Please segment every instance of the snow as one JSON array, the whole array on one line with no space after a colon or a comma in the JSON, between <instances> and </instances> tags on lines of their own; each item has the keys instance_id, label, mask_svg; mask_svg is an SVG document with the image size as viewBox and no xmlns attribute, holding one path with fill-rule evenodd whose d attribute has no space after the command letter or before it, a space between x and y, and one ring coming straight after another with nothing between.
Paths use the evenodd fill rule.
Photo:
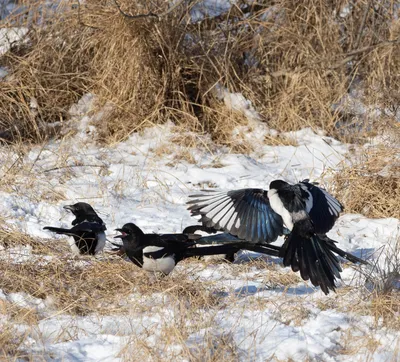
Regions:
<instances>
[{"instance_id":1,"label":"snow","mask_svg":"<svg viewBox=\"0 0 400 362\"><path fill-rule=\"evenodd\" d=\"M15 27L13 28L4 28L0 29L0 56L6 53L15 44L19 42L24 38L28 31L28 28L24 27ZM4 68L3 71L1 72L4 72Z\"/></svg>"},{"instance_id":2,"label":"snow","mask_svg":"<svg viewBox=\"0 0 400 362\"><path fill-rule=\"evenodd\" d=\"M283 135L296 141L297 146L270 146L263 143L264 136L278 133L259 120L256 110L242 95L222 89L221 96L227 106L244 114L250 125L232 131L244 134L253 143L254 151L249 155L231 154L227 148L215 146L207 136L201 136L205 148L191 148L172 141L179 131L169 122L133 134L123 142L107 147L96 145L96 124L107 109L93 115L90 111L95 95L87 94L70 111L71 119L67 125L76 129L75 136L32 147L20 160L21 170L11 181L10 188L0 190L0 213L10 229L17 229L32 236L44 238L46 242L67 242L66 237L54 235L43 230L46 225L68 227L73 217L61 206L83 200L93 205L107 225L109 239L113 234L112 230L128 222L135 222L146 232L179 232L186 226L195 222L186 209L187 196L201 188L230 189L249 187L266 187L272 179L280 178L293 183L308 178L329 187L329 170L335 170L344 159L349 146L308 128ZM131 358L137 346L145 344L161 359L186 360L179 355L186 349L198 357L211 339L216 347L225 339L235 346L237 359L246 361L295 360L347 361L348 357L344 351L348 337L367 338L376 321L370 316L362 316L334 308L343 299L360 297L346 295L326 297L320 290L302 281L286 289L268 281L272 271L253 267L236 271L258 254L242 252L235 264L202 264L195 261L178 266L173 273L186 272L195 283L214 283L215 293L225 301L222 306L202 310L203 325L189 319L184 322L192 331L184 338L166 342L163 335L164 328L174 328L181 323L180 309L161 292L146 297L135 293L123 303L133 306L124 314L76 316L55 310L51 298L43 300L21 292L7 295L0 290L0 301L36 310L41 317L35 327L16 323L17 329L28 334L21 348L50 361L120 361ZM384 268L386 254L379 251L394 244L400 234L399 219L369 219L361 215L343 214L329 234L345 250L363 257L368 256ZM400 337L397 331L374 328L374 339L380 343L373 352L362 346L351 356L354 361L374 360L396 360L396 340ZM0 250L0 258L22 263L38 258L29 246L16 246ZM345 268L339 286L356 285L362 279L356 268ZM1 148L1 170L8 170L20 156L10 148ZM266 258L267 263L288 276L293 272L281 267L278 258ZM191 163L178 156L188 151L196 162ZM320 304L327 300L333 301L333 308L321 309ZM134 305L154 306L145 312ZM170 151L160 156L157 150L164 147ZM42 255L38 262L47 262ZM0 313L0 325L5 322ZM293 313L300 313L299 321Z\"/></svg>"},{"instance_id":3,"label":"snow","mask_svg":"<svg viewBox=\"0 0 400 362\"><path fill-rule=\"evenodd\" d=\"M192 22L197 22L202 20L207 17L211 17L210 18L218 16L226 12L230 9L232 5L236 3L236 1L224 0L203 0L195 3L195 5L191 7L190 13Z\"/></svg>"}]
</instances>

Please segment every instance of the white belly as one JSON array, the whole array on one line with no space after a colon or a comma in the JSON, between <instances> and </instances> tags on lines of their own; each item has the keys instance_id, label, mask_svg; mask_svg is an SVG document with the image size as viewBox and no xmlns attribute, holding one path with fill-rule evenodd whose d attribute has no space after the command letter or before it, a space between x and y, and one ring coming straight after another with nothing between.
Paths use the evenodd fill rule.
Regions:
<instances>
[{"instance_id":1,"label":"white belly","mask_svg":"<svg viewBox=\"0 0 400 362\"><path fill-rule=\"evenodd\" d=\"M100 232L102 233L98 233L97 236L98 239L97 244L95 250L95 254L96 254L103 251L104 248L106 243L106 236L104 232Z\"/></svg>"},{"instance_id":2,"label":"white belly","mask_svg":"<svg viewBox=\"0 0 400 362\"><path fill-rule=\"evenodd\" d=\"M161 258L156 259L145 257L147 256L143 255L143 264L142 268L147 271L152 272L160 272L167 275L174 269L175 263L174 256L168 256ZM143 254L153 252L159 251L163 249L163 247L152 246L148 246L143 249Z\"/></svg>"},{"instance_id":3,"label":"white belly","mask_svg":"<svg viewBox=\"0 0 400 362\"><path fill-rule=\"evenodd\" d=\"M143 259L143 264L142 268L147 271L152 272L160 272L167 275L168 274L174 269L175 265L175 261L173 257L169 256L157 259L148 258L144 256Z\"/></svg>"},{"instance_id":4,"label":"white belly","mask_svg":"<svg viewBox=\"0 0 400 362\"><path fill-rule=\"evenodd\" d=\"M268 196L270 203L271 208L278 214L282 217L285 227L291 231L293 228L293 222L291 214L289 212L284 206L281 200L278 195L277 190L273 189L269 189L271 190L268 190Z\"/></svg>"},{"instance_id":5,"label":"white belly","mask_svg":"<svg viewBox=\"0 0 400 362\"><path fill-rule=\"evenodd\" d=\"M78 255L80 254L80 250L79 249L75 243L75 240L71 238L69 238L68 243L70 246L71 250L73 254Z\"/></svg>"}]
</instances>

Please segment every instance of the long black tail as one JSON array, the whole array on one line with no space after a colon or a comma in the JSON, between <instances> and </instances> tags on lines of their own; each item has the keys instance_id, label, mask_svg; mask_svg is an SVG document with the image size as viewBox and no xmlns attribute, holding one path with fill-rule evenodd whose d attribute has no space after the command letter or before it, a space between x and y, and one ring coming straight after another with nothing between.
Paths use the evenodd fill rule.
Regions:
<instances>
[{"instance_id":1,"label":"long black tail","mask_svg":"<svg viewBox=\"0 0 400 362\"><path fill-rule=\"evenodd\" d=\"M324 293L328 294L330 290L335 291L336 286L335 283L336 279L340 279L340 273L342 270L338 259L330 249L332 246L328 244L318 236L314 235L308 238L303 236L299 232L298 227L295 223L293 230L289 235L282 248L280 255L283 259L284 266L291 266L293 271L299 271L303 280L310 280L314 286L319 286Z\"/></svg>"},{"instance_id":2,"label":"long black tail","mask_svg":"<svg viewBox=\"0 0 400 362\"><path fill-rule=\"evenodd\" d=\"M216 246L212 246L195 248L189 248L185 250L184 254L184 258L186 258L196 256L214 255L225 254L235 253L239 251L241 249L237 247L230 245L220 245Z\"/></svg>"},{"instance_id":3,"label":"long black tail","mask_svg":"<svg viewBox=\"0 0 400 362\"><path fill-rule=\"evenodd\" d=\"M74 233L69 229L60 228L48 226L47 226L42 229L47 230L48 230L55 233L60 234L73 235Z\"/></svg>"},{"instance_id":4,"label":"long black tail","mask_svg":"<svg viewBox=\"0 0 400 362\"><path fill-rule=\"evenodd\" d=\"M232 254L237 252L240 250L248 250L272 256L279 256L280 252L280 248L276 246L270 246L268 245L264 246L247 242L239 241L241 242L233 242L222 245L211 246L207 246L195 248L188 248L185 252L185 258L193 256L217 255L220 254Z\"/></svg>"},{"instance_id":5,"label":"long black tail","mask_svg":"<svg viewBox=\"0 0 400 362\"><path fill-rule=\"evenodd\" d=\"M232 245L236 244L242 246L239 248L248 250L262 253L275 256L279 256L278 253L281 249L281 247L270 244L255 244L239 238L235 236L228 233L222 233L216 235L204 236L196 240L195 243L199 245L210 245L219 244ZM267 254L272 253L274 254ZM276 253L273 252L276 251Z\"/></svg>"},{"instance_id":6,"label":"long black tail","mask_svg":"<svg viewBox=\"0 0 400 362\"><path fill-rule=\"evenodd\" d=\"M339 248L334 244L337 242L324 235L319 235L319 238L326 242L329 249L337 254L343 258L353 263L359 263L365 265L370 265L368 262L349 253Z\"/></svg>"}]
</instances>

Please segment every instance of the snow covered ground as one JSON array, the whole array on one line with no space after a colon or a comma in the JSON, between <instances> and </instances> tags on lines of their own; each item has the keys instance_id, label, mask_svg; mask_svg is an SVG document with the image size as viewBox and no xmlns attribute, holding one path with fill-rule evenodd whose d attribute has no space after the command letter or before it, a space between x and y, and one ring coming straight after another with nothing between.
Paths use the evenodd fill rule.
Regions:
<instances>
[{"instance_id":1,"label":"snow covered ground","mask_svg":"<svg viewBox=\"0 0 400 362\"><path fill-rule=\"evenodd\" d=\"M123 313L93 310L89 315L74 315L55 308L51 296L44 299L34 297L24 292L8 293L0 290L0 327L11 323L24 337L18 348L35 360L58 361L141 361L145 360L258 361L306 361L395 361L400 359L400 331L391 328L370 311L371 301L365 298L367 291L363 286L368 269L345 267L337 294L324 295L318 288L293 277L291 270L283 269L276 258L253 262L248 257L256 254L241 253L234 264L194 261L179 264L170 277L177 285L141 296L134 285L149 283L148 277L124 282L132 283L132 294L120 303L131 306ZM77 130L74 136L19 150L4 146L0 150L1 154L0 213L3 227L43 239L55 248L68 239L42 230L45 225L69 226L72 218L61 206L83 200L93 205L107 225L109 240L113 235L113 230L128 222L134 222L146 232L178 233L186 226L196 222L186 209L187 195L203 188L230 189L249 187L267 187L271 180L279 178L294 182L309 178L329 188L331 174L343 160L349 146L308 129L285 134L297 146L268 146L263 139L276 133L255 117L249 117L249 125L232 131L251 142L255 151L249 155L233 154L226 148L217 146L206 136L183 132L170 123L132 134L123 142L105 148L95 144L96 128L92 123L101 118L101 114L87 116L93 97L87 94L73 110L71 123ZM343 214L329 235L345 250L366 257L383 268L399 237L400 220L391 218L375 220L360 215ZM176 288L181 277L195 289L206 289L219 301L206 307L183 304L169 295L169 289ZM29 246L14 245L8 248L0 247L0 259L13 263L25 263L38 257ZM1 302L34 311L38 316L35 323L28 325L2 313ZM231 102L241 99L239 95L225 96ZM251 103L242 111L253 114ZM99 262L107 256L100 256L92 262ZM366 306L362 314L357 306Z\"/></svg>"}]
</instances>

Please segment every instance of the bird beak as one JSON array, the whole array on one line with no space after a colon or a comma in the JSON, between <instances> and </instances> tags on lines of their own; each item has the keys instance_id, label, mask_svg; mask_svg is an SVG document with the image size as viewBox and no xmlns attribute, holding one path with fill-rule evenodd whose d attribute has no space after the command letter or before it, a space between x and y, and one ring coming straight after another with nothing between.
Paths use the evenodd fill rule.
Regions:
<instances>
[{"instance_id":1,"label":"bird beak","mask_svg":"<svg viewBox=\"0 0 400 362\"><path fill-rule=\"evenodd\" d=\"M63 208L72 212L74 211L74 207L71 205L67 205L63 207Z\"/></svg>"},{"instance_id":2,"label":"bird beak","mask_svg":"<svg viewBox=\"0 0 400 362\"><path fill-rule=\"evenodd\" d=\"M115 229L115 231L117 231L121 233L121 235L117 235L113 237L115 238L124 238L127 234L121 229Z\"/></svg>"}]
</instances>

